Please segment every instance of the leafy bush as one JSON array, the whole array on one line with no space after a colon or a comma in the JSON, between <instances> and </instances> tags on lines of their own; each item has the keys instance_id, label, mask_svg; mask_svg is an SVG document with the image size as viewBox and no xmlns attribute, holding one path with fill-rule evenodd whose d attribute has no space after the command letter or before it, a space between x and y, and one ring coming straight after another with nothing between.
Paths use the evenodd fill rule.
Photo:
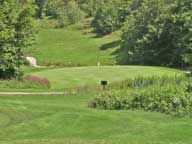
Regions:
<instances>
[{"instance_id":1,"label":"leafy bush","mask_svg":"<svg viewBox=\"0 0 192 144\"><path fill-rule=\"evenodd\" d=\"M129 106L130 106L131 109L138 109L150 111L155 111L173 115L176 116L180 116L188 114L190 114L192 109L192 98L190 94L181 89L177 86L176 86L168 85L170 86L156 88L156 87L149 90L147 89L138 93L136 92L132 94L132 98Z\"/></svg>"},{"instance_id":2,"label":"leafy bush","mask_svg":"<svg viewBox=\"0 0 192 144\"><path fill-rule=\"evenodd\" d=\"M191 115L192 113L192 98L191 87L190 87L184 83L187 81L180 79L175 79L175 80L171 78L167 79L160 79L159 82L155 83L155 81L148 78L148 82L145 78L140 78L141 82L141 84L137 81L138 79L132 81L132 84L130 81L128 84L129 89L121 87L122 89L118 90L114 90L106 91L102 93L91 101L89 104L90 107L102 109L117 110L125 109L130 110L136 110L134 109L140 110L160 112L174 116L178 116L178 117L182 116ZM139 89L134 90L136 89L135 88L141 88ZM172 79L172 81L169 80ZM137 82L139 83L134 83ZM147 83L142 83L145 82Z\"/></svg>"},{"instance_id":3,"label":"leafy bush","mask_svg":"<svg viewBox=\"0 0 192 144\"><path fill-rule=\"evenodd\" d=\"M130 109L126 107L129 106L131 96L130 98L129 93L128 91L122 91L124 90L117 91L118 90L114 91L106 91L102 93L99 96L95 97L91 102L90 100L89 107L103 109L115 110L128 109Z\"/></svg>"},{"instance_id":4,"label":"leafy bush","mask_svg":"<svg viewBox=\"0 0 192 144\"><path fill-rule=\"evenodd\" d=\"M182 116L191 114L192 106L192 100L191 93L184 92L183 90L178 88L178 87L169 85L168 87L150 88L140 91L136 91L132 92L125 91L105 92L100 95L90 102L89 106L95 108L107 109L114 110L128 109L135 110L135 109L149 111L153 111L160 112L168 114L175 116Z\"/></svg>"}]
</instances>

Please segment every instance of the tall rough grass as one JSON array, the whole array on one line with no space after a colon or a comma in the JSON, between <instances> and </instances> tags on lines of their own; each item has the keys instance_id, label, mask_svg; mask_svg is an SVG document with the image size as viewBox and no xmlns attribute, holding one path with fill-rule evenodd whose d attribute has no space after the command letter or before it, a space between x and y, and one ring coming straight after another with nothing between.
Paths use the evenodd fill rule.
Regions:
<instances>
[{"instance_id":1,"label":"tall rough grass","mask_svg":"<svg viewBox=\"0 0 192 144\"><path fill-rule=\"evenodd\" d=\"M158 76L144 77L140 76L133 79L127 79L123 81L119 82L112 83L110 86L111 89L119 89L136 88L146 88L152 86L163 86L168 84L179 85L184 83L182 82L187 82L189 79L187 77L183 76L179 76L175 75L173 78L173 76L169 76L165 75L163 76Z\"/></svg>"},{"instance_id":2,"label":"tall rough grass","mask_svg":"<svg viewBox=\"0 0 192 144\"><path fill-rule=\"evenodd\" d=\"M14 89L49 89L51 86L49 80L48 80L44 78L36 77L32 76L28 76L26 77L22 80L19 81L14 79L10 80L0 80L0 88L7 89L5 88L9 89L11 88Z\"/></svg>"}]
</instances>

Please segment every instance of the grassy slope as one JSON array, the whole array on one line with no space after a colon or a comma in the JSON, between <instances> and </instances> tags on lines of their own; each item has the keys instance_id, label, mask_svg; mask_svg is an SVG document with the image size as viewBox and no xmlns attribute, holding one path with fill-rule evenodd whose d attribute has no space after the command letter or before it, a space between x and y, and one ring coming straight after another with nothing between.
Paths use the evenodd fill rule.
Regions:
<instances>
[{"instance_id":1,"label":"grassy slope","mask_svg":"<svg viewBox=\"0 0 192 144\"><path fill-rule=\"evenodd\" d=\"M133 111L104 111L87 108L87 104L91 97L86 94L79 94L77 95L55 96L0 96L0 139L0 144L75 144L147 144L190 144L192 140L191 134L192 132L192 119L178 119L162 114L149 112Z\"/></svg>"},{"instance_id":2,"label":"grassy slope","mask_svg":"<svg viewBox=\"0 0 192 144\"><path fill-rule=\"evenodd\" d=\"M102 66L100 67L94 66L90 67L82 67L68 68L64 68L48 70L37 72L32 73L32 75L34 75L47 78L49 79L51 83L52 89L60 89L76 87L84 86L89 85L99 85L101 80L107 80L110 82L118 81L123 80L127 78L133 78L139 76L163 75L174 75L179 72L173 69L164 68L158 67L152 67L132 66Z\"/></svg>"},{"instance_id":3,"label":"grassy slope","mask_svg":"<svg viewBox=\"0 0 192 144\"><path fill-rule=\"evenodd\" d=\"M88 33L90 34L83 34L83 31L77 30L52 29L41 29L38 35L37 43L35 47L35 51L32 55L36 57L38 61L39 64L44 65L52 65L50 64L57 65L72 66L85 65L97 65L98 61L99 61L103 64L111 65L116 63L115 55L113 55L113 52L117 49L118 45L119 44L114 41L118 41L119 37L117 33L100 38L96 38L95 35Z\"/></svg>"}]
</instances>

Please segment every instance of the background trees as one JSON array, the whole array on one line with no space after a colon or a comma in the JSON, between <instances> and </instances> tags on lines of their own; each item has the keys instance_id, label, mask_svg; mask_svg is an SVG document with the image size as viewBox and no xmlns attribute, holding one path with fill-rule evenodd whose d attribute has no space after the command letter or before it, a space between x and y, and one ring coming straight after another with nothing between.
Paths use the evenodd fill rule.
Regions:
<instances>
[{"instance_id":1,"label":"background trees","mask_svg":"<svg viewBox=\"0 0 192 144\"><path fill-rule=\"evenodd\" d=\"M115 0L110 1L101 0L93 20L93 26L96 32L100 35L104 35L120 29L122 30L121 44L121 48L119 56L119 64L131 64L152 65L175 66L180 67L191 63L191 51L192 43L191 39L192 13L192 0L151 0L137 0L133 1Z\"/></svg>"},{"instance_id":2,"label":"background trees","mask_svg":"<svg viewBox=\"0 0 192 144\"><path fill-rule=\"evenodd\" d=\"M51 19L57 23L56 26L61 28L81 22L84 18L91 17L92 19L92 26L96 33L101 36L117 31L122 31L121 42L121 48L119 51L119 64L129 64L152 65L175 66L180 67L184 65L188 66L192 64L192 0L113 0L53 0L21 0L17 1L11 0L0 0L0 78L10 78L20 76L19 68L22 64L23 60L22 58L24 49L30 45L34 38L33 21L35 19L44 19L49 20ZM36 13L35 16L32 14Z\"/></svg>"},{"instance_id":3,"label":"background trees","mask_svg":"<svg viewBox=\"0 0 192 144\"><path fill-rule=\"evenodd\" d=\"M75 0L40 0L36 0L36 4L38 7L36 13L37 18L38 18L42 19L48 17L46 18L57 20L57 27L62 28L72 24L76 24L77 23L83 19L84 15L83 11Z\"/></svg>"},{"instance_id":4,"label":"background trees","mask_svg":"<svg viewBox=\"0 0 192 144\"><path fill-rule=\"evenodd\" d=\"M70 1L66 2L64 2L60 1L60 2L56 9L56 12L58 20L58 27L65 27L72 24L75 24L82 20L84 15L83 11L82 11L77 3L73 0Z\"/></svg>"},{"instance_id":5,"label":"background trees","mask_svg":"<svg viewBox=\"0 0 192 144\"><path fill-rule=\"evenodd\" d=\"M116 1L103 1L101 2L100 3L99 8L97 10L92 24L96 32L101 35L107 34L112 32L118 29L120 24L119 21L118 8L115 2Z\"/></svg>"},{"instance_id":6,"label":"background trees","mask_svg":"<svg viewBox=\"0 0 192 144\"><path fill-rule=\"evenodd\" d=\"M190 37L192 33L191 29L192 27L192 8L191 1L186 0L184 1L176 0L178 1L155 0L147 1L149 0L144 0L141 5L137 10L137 12L129 15L126 22L123 27L122 42L122 48L120 60L120 63L125 64L131 64L152 65L175 66L181 66L184 62L183 57L191 53L191 46L192 42Z\"/></svg>"},{"instance_id":7,"label":"background trees","mask_svg":"<svg viewBox=\"0 0 192 144\"><path fill-rule=\"evenodd\" d=\"M124 22L127 15L128 15L129 9L128 10L130 1L120 0L114 0L108 1L104 0L100 0L99 4L93 19L92 25L95 30L99 35L103 35L108 34L117 30L120 29Z\"/></svg>"}]
</instances>

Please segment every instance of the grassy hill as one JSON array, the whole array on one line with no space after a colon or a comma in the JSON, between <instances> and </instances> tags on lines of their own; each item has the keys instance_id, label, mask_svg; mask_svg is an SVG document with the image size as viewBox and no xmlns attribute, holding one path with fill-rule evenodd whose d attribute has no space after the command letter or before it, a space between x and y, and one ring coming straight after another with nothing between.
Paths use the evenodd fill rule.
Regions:
<instances>
[{"instance_id":1,"label":"grassy hill","mask_svg":"<svg viewBox=\"0 0 192 144\"><path fill-rule=\"evenodd\" d=\"M116 56L115 52L119 45L119 34L117 33L112 34L101 38L97 38L94 34L90 33L86 33L84 32L86 31L74 29L76 30L52 29L40 29L39 33L38 34L37 43L32 51L31 55L37 58L39 64L42 65L48 65L71 66L80 66L95 65L99 62L104 65L112 65L116 63Z\"/></svg>"},{"instance_id":2,"label":"grassy hill","mask_svg":"<svg viewBox=\"0 0 192 144\"><path fill-rule=\"evenodd\" d=\"M148 76L157 75L155 76L164 75L172 75L179 74L179 71L173 69L158 67L154 67L134 66L99 66L101 67L96 66L93 66L89 67L82 67L64 68L47 70L36 72L30 73L33 75L46 78L50 80L52 88L53 89L61 89L77 87L85 86L90 85L99 85L101 80L106 80L110 82L120 81L125 79L128 78L134 78L138 76Z\"/></svg>"},{"instance_id":3,"label":"grassy hill","mask_svg":"<svg viewBox=\"0 0 192 144\"><path fill-rule=\"evenodd\" d=\"M99 96L103 91L97 90L101 80L106 80L111 83L134 78L141 76L145 77L150 76L164 76L162 75L173 76L180 75L182 72L178 70L169 68L144 66L121 66L117 65L117 52L120 42L120 34L116 32L104 37L98 37L94 34L90 32L90 22L87 28L79 29L71 27L67 29L58 29L46 28L47 24L45 23L45 27L40 29L34 49L28 50L28 55L37 58L38 64L47 68L38 68L24 67L25 75L37 76L42 78L46 78L50 81L51 87L42 88L38 83L33 83L30 81L24 81L10 80L0 81L0 91L67 91L67 89L79 88L76 94L71 94L61 95L0 95L0 144L190 144L192 140L192 119L186 117L178 118L155 112L150 112L131 110L109 110L93 109L88 106L95 96ZM189 106L188 101L181 101L187 106L186 110ZM91 85L91 88L87 90L82 87ZM117 89L111 89L105 92L111 93ZM162 98L160 105L164 106L165 104ZM177 101L177 96L171 102ZM98 62L102 65L97 67ZM161 94L165 97L166 93ZM126 88L127 92L131 90ZM147 92L151 90L146 88ZM126 96L126 93L120 96ZM136 92L139 88L134 89ZM172 95L172 93L167 94Z\"/></svg>"},{"instance_id":4,"label":"grassy hill","mask_svg":"<svg viewBox=\"0 0 192 144\"><path fill-rule=\"evenodd\" d=\"M83 90L76 94L58 95L12 95L6 96L0 95L0 144L90 144L165 144L181 143L190 144L192 140L191 136L192 130L192 119L184 118L179 119L162 114L153 112L135 111L126 111L104 110L92 109L88 107L89 102L100 92L93 90L86 91ZM93 34L88 33L86 34L81 30L47 29L41 29L38 35L38 39L35 50L32 51L32 56L36 57L40 65L69 66L83 66L81 67L67 67L63 68L49 67L41 69L24 67L25 74L37 76L49 79L51 85L51 89L29 89L17 81L13 81L12 88L6 86L12 81L1 81L0 86L1 91L61 91L72 88L87 86L99 86L101 80L106 80L110 83L140 76L160 76L164 75L173 76L182 74L179 70L159 67L141 66L103 66L106 65L114 65L116 62L116 51L119 46L119 37L118 33L114 33L105 37L98 38ZM96 66L99 60L102 66ZM23 86L26 89L19 89Z\"/></svg>"}]
</instances>

